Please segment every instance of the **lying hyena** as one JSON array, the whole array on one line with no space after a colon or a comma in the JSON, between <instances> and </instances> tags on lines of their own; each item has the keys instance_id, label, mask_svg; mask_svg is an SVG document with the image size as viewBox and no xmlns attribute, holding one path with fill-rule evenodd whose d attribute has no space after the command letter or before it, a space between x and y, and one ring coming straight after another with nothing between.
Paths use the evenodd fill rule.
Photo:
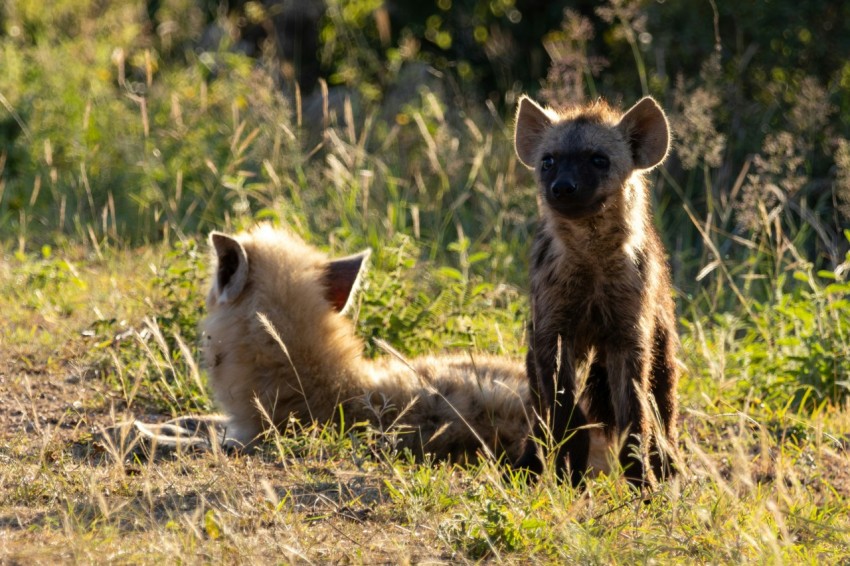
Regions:
<instances>
[{"instance_id":1,"label":"lying hyena","mask_svg":"<svg viewBox=\"0 0 850 566\"><path fill-rule=\"evenodd\" d=\"M572 484L579 483L588 466L604 469L605 452L591 449L602 436L602 447L629 435L618 456L627 478L636 485L652 479L644 466L648 457L657 478L671 472L666 459L675 450L677 411L677 333L670 279L663 246L655 229L643 172L663 162L669 148L669 131L665 114L652 98L644 98L623 115L601 102L560 112L542 108L526 96L519 102L515 130L515 148L520 161L532 170L539 189L540 224L532 249L530 270L532 311L527 366L533 397L544 420L535 426L535 436L541 438L547 427L560 446L556 459L561 472L568 465ZM536 472L542 468L536 444L530 440L518 465ZM577 366L586 361L590 364L583 384L577 384Z\"/></svg>"},{"instance_id":2,"label":"lying hyena","mask_svg":"<svg viewBox=\"0 0 850 566\"><path fill-rule=\"evenodd\" d=\"M172 445L182 436L185 444L194 444L193 429L201 422L224 422L225 445L236 447L251 446L273 425L283 431L292 415L304 422L338 422L342 405L345 423L368 423L400 431L399 442L418 456L426 454L461 462L473 459L481 452L518 459L531 426L530 394L522 365L503 358L472 353L405 360L396 355L374 360L364 358L364 343L356 336L354 324L343 313L361 276L368 252L334 261L287 232L265 225L235 236L214 232L210 238L216 257L215 275L207 300L208 315L203 323L203 352L212 392L225 417L181 418L158 429L141 423L135 424L144 437ZM156 434L162 430L175 439Z\"/></svg>"}]
</instances>

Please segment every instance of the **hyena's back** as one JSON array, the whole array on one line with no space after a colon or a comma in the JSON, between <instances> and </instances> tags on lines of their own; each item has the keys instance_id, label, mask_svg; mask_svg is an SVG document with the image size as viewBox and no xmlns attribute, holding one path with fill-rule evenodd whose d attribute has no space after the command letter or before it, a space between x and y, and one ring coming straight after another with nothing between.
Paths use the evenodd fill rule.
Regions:
<instances>
[{"instance_id":1,"label":"hyena's back","mask_svg":"<svg viewBox=\"0 0 850 566\"><path fill-rule=\"evenodd\" d=\"M469 460L471 455L481 451L497 457L503 454L511 461L519 457L532 420L528 383L521 366L513 360L485 354L468 353L443 356L428 356L411 360L409 364L415 371L421 386L418 399L411 409L410 421L417 423L424 450L438 457L459 461ZM391 373L400 372L409 377L410 371L393 364L388 369Z\"/></svg>"}]
</instances>

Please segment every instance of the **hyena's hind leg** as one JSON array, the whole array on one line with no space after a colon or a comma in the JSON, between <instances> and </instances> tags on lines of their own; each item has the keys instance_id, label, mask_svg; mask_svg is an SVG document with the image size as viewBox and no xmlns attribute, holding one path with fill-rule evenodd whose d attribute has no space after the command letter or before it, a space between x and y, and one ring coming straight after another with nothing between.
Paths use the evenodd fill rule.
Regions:
<instances>
[{"instance_id":1,"label":"hyena's hind leg","mask_svg":"<svg viewBox=\"0 0 850 566\"><path fill-rule=\"evenodd\" d=\"M678 411L676 391L678 379L678 369L675 354L676 350L674 339L664 326L659 324L655 330L652 347L651 392L661 423L652 423L653 430L663 433L663 440L656 438L656 434L652 435L653 440L649 448L651 465L657 478L662 479L676 474L674 462L677 451L677 427ZM654 413L651 418L655 419Z\"/></svg>"},{"instance_id":2,"label":"hyena's hind leg","mask_svg":"<svg viewBox=\"0 0 850 566\"><path fill-rule=\"evenodd\" d=\"M136 420L134 425L140 436L141 442L154 448L160 448L177 450L182 449L198 451L207 451L216 446L222 446L225 436L227 417L223 415L191 415L178 417L158 424L149 424Z\"/></svg>"},{"instance_id":3,"label":"hyena's hind leg","mask_svg":"<svg viewBox=\"0 0 850 566\"><path fill-rule=\"evenodd\" d=\"M190 415L178 417L162 423L161 427L170 427L174 429L179 430L181 435L200 436L209 437L215 435L222 435L228 419L225 415Z\"/></svg>"}]
</instances>

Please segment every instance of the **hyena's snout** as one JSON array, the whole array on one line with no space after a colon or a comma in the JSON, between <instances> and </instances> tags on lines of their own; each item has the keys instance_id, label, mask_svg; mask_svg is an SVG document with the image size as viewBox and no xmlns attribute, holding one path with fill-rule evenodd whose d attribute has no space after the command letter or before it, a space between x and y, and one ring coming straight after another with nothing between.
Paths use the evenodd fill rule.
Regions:
<instances>
[{"instance_id":1,"label":"hyena's snout","mask_svg":"<svg viewBox=\"0 0 850 566\"><path fill-rule=\"evenodd\" d=\"M578 181L574 175L570 173L560 174L549 186L547 197L551 200L560 202L567 201L575 195L579 189Z\"/></svg>"},{"instance_id":2,"label":"hyena's snout","mask_svg":"<svg viewBox=\"0 0 850 566\"><path fill-rule=\"evenodd\" d=\"M604 198L599 189L599 177L580 165L565 161L554 164L548 169L544 166L541 177L543 191L543 195L549 207L568 218L580 218L598 212Z\"/></svg>"},{"instance_id":3,"label":"hyena's snout","mask_svg":"<svg viewBox=\"0 0 850 566\"><path fill-rule=\"evenodd\" d=\"M545 198L551 205L567 205L576 199L580 200L586 196L581 189L584 184L574 163L563 159L556 159L551 156L545 156L541 163L542 186L545 187Z\"/></svg>"}]
</instances>

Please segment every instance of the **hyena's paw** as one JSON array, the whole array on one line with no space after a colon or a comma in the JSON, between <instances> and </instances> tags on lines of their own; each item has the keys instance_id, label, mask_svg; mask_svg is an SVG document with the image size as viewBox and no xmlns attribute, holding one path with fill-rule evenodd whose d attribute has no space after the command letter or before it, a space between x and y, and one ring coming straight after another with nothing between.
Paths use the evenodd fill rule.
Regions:
<instances>
[{"instance_id":1,"label":"hyena's paw","mask_svg":"<svg viewBox=\"0 0 850 566\"><path fill-rule=\"evenodd\" d=\"M526 442L524 452L513 465L514 470L527 472L527 480L530 482L534 481L543 472L543 461L540 452L541 448L533 438L529 437Z\"/></svg>"},{"instance_id":2,"label":"hyena's paw","mask_svg":"<svg viewBox=\"0 0 850 566\"><path fill-rule=\"evenodd\" d=\"M230 421L224 427L223 439L221 446L229 453L251 453L257 448L263 438L262 431L252 424L243 424Z\"/></svg>"}]
</instances>

